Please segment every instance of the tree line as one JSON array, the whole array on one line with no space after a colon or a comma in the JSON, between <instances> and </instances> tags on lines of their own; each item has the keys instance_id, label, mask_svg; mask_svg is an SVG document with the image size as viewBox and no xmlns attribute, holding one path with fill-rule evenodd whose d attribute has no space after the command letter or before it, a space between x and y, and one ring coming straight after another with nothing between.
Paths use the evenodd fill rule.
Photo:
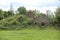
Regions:
<instances>
[{"instance_id":1,"label":"tree line","mask_svg":"<svg viewBox=\"0 0 60 40\"><path fill-rule=\"evenodd\" d=\"M33 12L34 14L38 16L39 14L41 14L39 10L26 10L26 8L25 7L19 7L15 13L13 10L3 11L2 9L0 9L0 29L15 29L15 28L18 29L22 27L24 28L24 27L28 27L28 24L31 24L32 25L32 19L27 18L25 15L29 11ZM55 15L49 10L46 11L46 15L53 21L53 24L54 26L57 25L57 26L60 26L60 7L57 8L55 12ZM52 13L51 15L50 13ZM16 14L15 14L16 13ZM13 26L13 27L12 27Z\"/></svg>"}]
</instances>

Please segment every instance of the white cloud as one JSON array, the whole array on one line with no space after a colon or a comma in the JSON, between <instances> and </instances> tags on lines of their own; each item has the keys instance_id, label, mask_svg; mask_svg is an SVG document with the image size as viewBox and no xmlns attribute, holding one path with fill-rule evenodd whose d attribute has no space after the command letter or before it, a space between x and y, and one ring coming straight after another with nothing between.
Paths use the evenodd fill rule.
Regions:
<instances>
[{"instance_id":1,"label":"white cloud","mask_svg":"<svg viewBox=\"0 0 60 40\"><path fill-rule=\"evenodd\" d=\"M49 7L42 7L38 10L42 10L40 11L44 13L47 11L45 10L51 10L53 13L55 11L57 7L51 6Z\"/></svg>"},{"instance_id":2,"label":"white cloud","mask_svg":"<svg viewBox=\"0 0 60 40\"><path fill-rule=\"evenodd\" d=\"M0 0L0 5L4 5L4 6L10 6L10 4L15 2L20 4L23 4L23 6L25 6L27 9L37 9L37 10L40 10L41 12L45 12L46 10L51 10L54 11L56 9L57 6L44 7L46 6L40 7L41 5L48 4L48 3L53 4L55 2L59 0ZM8 8L3 8L3 7L0 7L1 8L5 10L8 10ZM15 9L18 8L18 6L21 6L17 4L18 6L14 6ZM15 4L14 4L15 5ZM38 6L39 6L39 7Z\"/></svg>"},{"instance_id":3,"label":"white cloud","mask_svg":"<svg viewBox=\"0 0 60 40\"><path fill-rule=\"evenodd\" d=\"M40 12L46 13L46 10L51 10L53 13L55 11L57 7L55 6L52 6L48 7L38 7L40 8L36 7L27 7L28 11L29 9L34 10L35 9L40 10Z\"/></svg>"},{"instance_id":4,"label":"white cloud","mask_svg":"<svg viewBox=\"0 0 60 40\"><path fill-rule=\"evenodd\" d=\"M5 5L9 4L13 2L16 2L28 5L32 6L30 5L40 5L48 3L54 3L55 1L59 1L57 0L0 0L0 4Z\"/></svg>"}]
</instances>

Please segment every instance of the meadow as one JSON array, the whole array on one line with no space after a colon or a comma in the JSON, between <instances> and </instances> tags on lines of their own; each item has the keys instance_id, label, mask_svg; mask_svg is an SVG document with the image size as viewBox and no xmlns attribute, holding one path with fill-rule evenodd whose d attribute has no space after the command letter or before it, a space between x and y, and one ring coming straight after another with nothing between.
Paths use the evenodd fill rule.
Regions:
<instances>
[{"instance_id":1,"label":"meadow","mask_svg":"<svg viewBox=\"0 0 60 40\"><path fill-rule=\"evenodd\" d=\"M53 13L53 10L49 10L49 9L52 9L50 7L48 7L48 10L45 10L46 9L42 10L42 12L39 10L40 8L38 8L36 9L35 7L32 9L32 8L30 9L30 8L28 8L29 10L27 10L27 8L25 8L25 6L22 6L21 5L17 3L18 5L15 6L17 7L17 6L20 5L20 7L16 8L16 10L14 10L15 8L13 8L14 7L12 4L13 2L15 2L14 0L13 2L11 1L12 2L9 9L7 8L7 6L5 5L6 8L9 10L4 10L4 8L1 9L0 7L0 40L60 40L60 7L57 6L56 4L56 8ZM7 3L4 1L4 3L2 4ZM23 1L21 3L22 4ZM10 4L10 2L8 4ZM52 7L54 9L54 7ZM44 1L43 1L44 4ZM34 2L35 3L35 1ZM50 2L49 3L50 4ZM57 3L55 2L55 3ZM33 9L35 9L33 10ZM44 11L45 10L45 12ZM3 1L2 1L3 2ZM8 2L8 1L7 1ZM25 1L24 1L25 2ZM32 1L33 2L33 1ZM16 4L16 3L15 3ZM25 5L25 4L24 4ZM39 4L38 4L39 5ZM37 6L36 6L37 7Z\"/></svg>"},{"instance_id":2,"label":"meadow","mask_svg":"<svg viewBox=\"0 0 60 40\"><path fill-rule=\"evenodd\" d=\"M60 40L60 30L53 29L47 28L49 29L28 29L16 30L1 30L0 33L0 40Z\"/></svg>"}]
</instances>

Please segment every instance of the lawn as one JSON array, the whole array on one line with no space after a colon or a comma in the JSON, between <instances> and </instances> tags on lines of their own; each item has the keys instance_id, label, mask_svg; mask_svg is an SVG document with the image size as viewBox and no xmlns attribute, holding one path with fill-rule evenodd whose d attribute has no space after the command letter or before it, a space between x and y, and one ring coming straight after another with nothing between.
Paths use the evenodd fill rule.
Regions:
<instances>
[{"instance_id":1,"label":"lawn","mask_svg":"<svg viewBox=\"0 0 60 40\"><path fill-rule=\"evenodd\" d=\"M51 29L46 29L42 30L41 28L41 30L35 29L25 29L23 30L17 30L13 31L15 30L11 31L12 30L8 31L4 30L0 31L0 40L60 40L60 31L59 30Z\"/></svg>"}]
</instances>

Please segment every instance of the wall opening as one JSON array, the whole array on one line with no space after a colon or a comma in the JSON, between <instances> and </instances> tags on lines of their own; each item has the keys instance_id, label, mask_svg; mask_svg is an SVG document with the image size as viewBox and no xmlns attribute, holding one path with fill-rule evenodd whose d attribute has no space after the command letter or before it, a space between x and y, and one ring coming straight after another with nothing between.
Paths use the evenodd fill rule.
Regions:
<instances>
[{"instance_id":1,"label":"wall opening","mask_svg":"<svg viewBox=\"0 0 60 40\"><path fill-rule=\"evenodd\" d=\"M41 25L44 26L46 24L42 22Z\"/></svg>"}]
</instances>

